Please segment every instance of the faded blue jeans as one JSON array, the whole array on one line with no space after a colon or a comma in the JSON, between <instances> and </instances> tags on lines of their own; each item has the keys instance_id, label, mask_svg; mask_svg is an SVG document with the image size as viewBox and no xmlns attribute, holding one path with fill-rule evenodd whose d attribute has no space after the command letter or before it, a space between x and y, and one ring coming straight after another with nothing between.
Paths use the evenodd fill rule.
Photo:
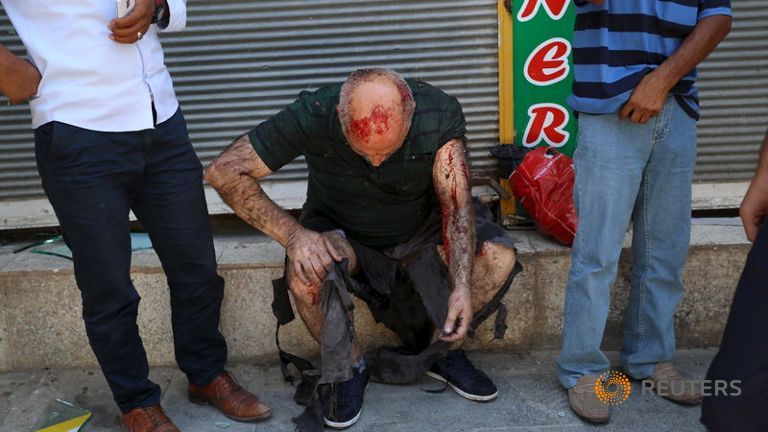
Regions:
<instances>
[{"instance_id":1,"label":"faded blue jeans","mask_svg":"<svg viewBox=\"0 0 768 432\"><path fill-rule=\"evenodd\" d=\"M599 115L580 115L578 147L574 155L575 181L574 195L579 224L573 247L572 261L566 293L562 351L557 361L559 380L564 387L572 388L582 375L602 375L611 365L600 349L609 310L611 287L615 280L623 240L629 224L633 223L631 288L620 355L624 369L635 379L642 379L654 372L657 363L672 359L675 349L674 314L683 292L681 274L687 255L690 238L691 192L692 176L696 155L696 122L681 109L674 97L669 97L660 113L645 126L618 119L617 114Z\"/></svg>"}]
</instances>

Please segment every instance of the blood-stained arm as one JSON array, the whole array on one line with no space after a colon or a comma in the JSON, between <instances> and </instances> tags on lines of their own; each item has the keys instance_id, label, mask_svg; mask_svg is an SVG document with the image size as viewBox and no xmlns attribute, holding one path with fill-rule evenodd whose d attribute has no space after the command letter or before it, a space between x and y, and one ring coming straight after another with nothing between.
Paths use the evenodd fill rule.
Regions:
<instances>
[{"instance_id":1,"label":"blood-stained arm","mask_svg":"<svg viewBox=\"0 0 768 432\"><path fill-rule=\"evenodd\" d=\"M464 143L462 139L452 139L438 150L433 167L433 176L434 186L442 212L442 235L446 261L448 266L453 290L449 300L447 318L442 330L441 339L451 342L458 341L464 338L472 321L471 286L472 269L475 253L475 224L470 181Z\"/></svg>"},{"instance_id":2,"label":"blood-stained arm","mask_svg":"<svg viewBox=\"0 0 768 432\"><path fill-rule=\"evenodd\" d=\"M272 173L270 169L258 155L251 144L248 134L237 139L210 164L205 171L205 179L218 191L224 202L228 204L239 217L283 245L293 266L291 270L305 284L319 285L335 261L340 261L341 257L328 238L320 233L305 229L291 216L270 199L261 187L260 179Z\"/></svg>"}]
</instances>

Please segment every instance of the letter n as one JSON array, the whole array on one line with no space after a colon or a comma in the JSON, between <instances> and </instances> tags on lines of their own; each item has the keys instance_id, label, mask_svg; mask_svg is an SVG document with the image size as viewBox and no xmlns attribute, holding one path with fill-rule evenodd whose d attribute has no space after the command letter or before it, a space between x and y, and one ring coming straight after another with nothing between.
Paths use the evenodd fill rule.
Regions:
<instances>
[{"instance_id":1,"label":"letter n","mask_svg":"<svg viewBox=\"0 0 768 432\"><path fill-rule=\"evenodd\" d=\"M534 18L537 14L540 8L543 7L551 19L556 20L560 20L567 11L570 0L523 0L523 3L519 10L517 18L519 22L525 22Z\"/></svg>"}]
</instances>

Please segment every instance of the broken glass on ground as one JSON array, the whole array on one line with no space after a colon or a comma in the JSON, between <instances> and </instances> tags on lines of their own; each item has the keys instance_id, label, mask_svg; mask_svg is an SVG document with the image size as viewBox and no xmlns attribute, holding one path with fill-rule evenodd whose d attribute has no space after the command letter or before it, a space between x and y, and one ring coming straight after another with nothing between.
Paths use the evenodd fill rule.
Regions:
<instances>
[{"instance_id":1,"label":"broken glass on ground","mask_svg":"<svg viewBox=\"0 0 768 432\"><path fill-rule=\"evenodd\" d=\"M57 399L49 404L40 419L31 430L31 432L76 432L81 431L92 415L90 411L60 399Z\"/></svg>"},{"instance_id":2,"label":"broken glass on ground","mask_svg":"<svg viewBox=\"0 0 768 432\"><path fill-rule=\"evenodd\" d=\"M56 256L72 260L72 253L64 241L62 236L57 236L39 243L31 245L32 249L29 252L40 254ZM131 233L131 248L133 252L152 249L152 244L147 233ZM15 253L29 248L25 247L26 248L14 250Z\"/></svg>"}]
</instances>

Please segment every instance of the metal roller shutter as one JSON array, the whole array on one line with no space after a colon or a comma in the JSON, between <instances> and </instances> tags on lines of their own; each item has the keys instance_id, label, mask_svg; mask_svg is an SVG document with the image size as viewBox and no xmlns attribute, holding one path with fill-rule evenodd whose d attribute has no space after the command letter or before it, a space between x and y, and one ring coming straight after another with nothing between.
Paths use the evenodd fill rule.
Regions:
<instances>
[{"instance_id":1,"label":"metal roller shutter","mask_svg":"<svg viewBox=\"0 0 768 432\"><path fill-rule=\"evenodd\" d=\"M192 141L202 160L206 163L233 139L295 99L300 91L343 80L350 71L358 67L384 66L396 69L408 77L416 77L437 85L461 100L467 118L472 168L476 170L488 170L494 166L487 149L498 143L498 28L496 0L468 0L457 2L430 0L289 0L267 1L223 0L212 1L189 0L188 5L188 24L186 32L162 35L166 59L188 122ZM0 110L0 200L8 201L43 197L35 168L28 108L2 106ZM269 179L273 183L302 180L307 176L304 161L296 161ZM0 14L0 41L18 52L23 50L4 14Z\"/></svg>"},{"instance_id":2,"label":"metal roller shutter","mask_svg":"<svg viewBox=\"0 0 768 432\"><path fill-rule=\"evenodd\" d=\"M768 0L731 0L734 15L733 28L730 35L699 68L700 75L699 82L702 116L698 126L698 157L695 174L695 182L716 182L745 180L750 179L755 169L759 147L768 125L768 24Z\"/></svg>"}]
</instances>

